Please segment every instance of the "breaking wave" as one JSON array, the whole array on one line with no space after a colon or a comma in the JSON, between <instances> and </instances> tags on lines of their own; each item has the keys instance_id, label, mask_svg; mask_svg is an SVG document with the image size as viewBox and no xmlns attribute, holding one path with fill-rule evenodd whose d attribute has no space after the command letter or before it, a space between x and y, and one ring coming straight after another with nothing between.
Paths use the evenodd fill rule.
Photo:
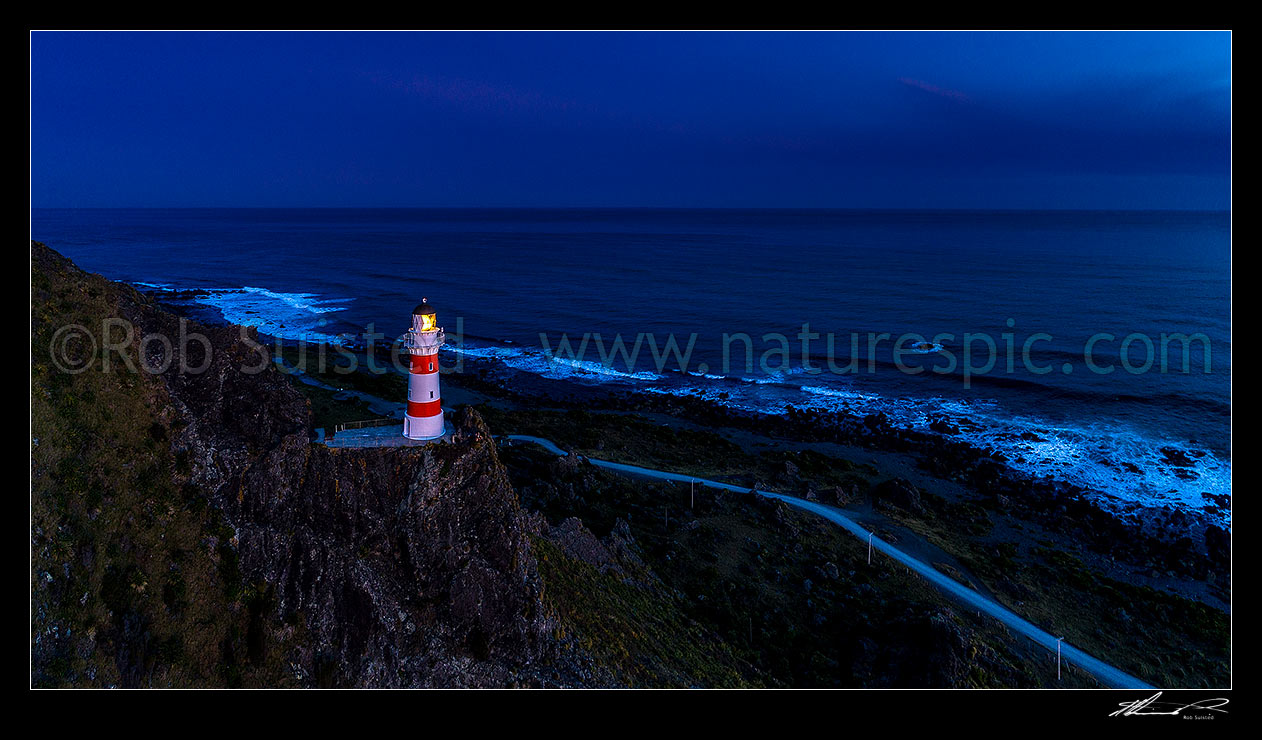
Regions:
<instances>
[{"instance_id":1,"label":"breaking wave","mask_svg":"<svg viewBox=\"0 0 1262 740\"><path fill-rule=\"evenodd\" d=\"M505 346L462 346L448 345L445 349L474 358L494 359L513 369L556 380L577 380L593 382L619 381L626 382L662 380L663 376L649 371L625 371L606 366L602 363L550 355L545 351Z\"/></svg>"},{"instance_id":2,"label":"breaking wave","mask_svg":"<svg viewBox=\"0 0 1262 740\"><path fill-rule=\"evenodd\" d=\"M938 433L929 424L946 423L949 433L989 453L998 453L1012 468L1039 477L1049 476L1102 494L1096 503L1118 515L1125 516L1138 507L1169 507L1203 512L1220 525L1230 529L1231 460L1182 441L1156 438L1121 425L1099 425L1055 423L1035 417L1009 414L995 401L936 398L894 398L842 386L781 387L778 394L756 386L745 393L729 384L725 387L694 385L643 388L644 392L694 397L742 411L783 414L791 408L862 416L883 412L893 423L929 433Z\"/></svg>"},{"instance_id":3,"label":"breaking wave","mask_svg":"<svg viewBox=\"0 0 1262 740\"><path fill-rule=\"evenodd\" d=\"M261 333L285 339L313 342L326 342L348 346L355 344L355 328L330 319L328 315L343 311L353 299L329 298L310 293L284 293L257 287L246 286L240 288L203 290L193 298L193 302L212 307L229 323L255 327Z\"/></svg>"}]
</instances>

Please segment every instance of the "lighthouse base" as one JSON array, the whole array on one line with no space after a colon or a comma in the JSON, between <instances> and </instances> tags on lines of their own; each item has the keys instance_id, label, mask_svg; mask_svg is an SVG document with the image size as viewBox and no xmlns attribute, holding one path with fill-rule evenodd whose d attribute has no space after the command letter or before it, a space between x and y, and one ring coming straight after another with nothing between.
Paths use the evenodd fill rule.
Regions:
<instances>
[{"instance_id":1,"label":"lighthouse base","mask_svg":"<svg viewBox=\"0 0 1262 740\"><path fill-rule=\"evenodd\" d=\"M425 440L441 438L446 433L443 414L440 410L436 415L424 417L415 417L405 414L403 426L403 436L416 440Z\"/></svg>"}]
</instances>

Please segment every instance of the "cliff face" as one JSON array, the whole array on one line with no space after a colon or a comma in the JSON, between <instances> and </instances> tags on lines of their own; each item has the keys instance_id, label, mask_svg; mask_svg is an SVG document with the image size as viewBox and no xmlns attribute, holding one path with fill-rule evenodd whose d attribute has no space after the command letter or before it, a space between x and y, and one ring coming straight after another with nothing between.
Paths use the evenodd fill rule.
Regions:
<instances>
[{"instance_id":1,"label":"cliff face","mask_svg":"<svg viewBox=\"0 0 1262 740\"><path fill-rule=\"evenodd\" d=\"M1024 647L987 623L973 623L897 570L861 568L863 545L821 520L761 498L697 492L684 509L681 490L598 471L575 455L561 459L529 446L498 451L483 420L471 410L456 415L454 440L421 447L334 450L311 442L311 407L248 331L188 324L125 285L84 273L44 245L32 244L32 682L40 686L891 686L1040 685ZM81 327L77 341L66 340L65 327Z\"/></svg>"},{"instance_id":2,"label":"cliff face","mask_svg":"<svg viewBox=\"0 0 1262 740\"><path fill-rule=\"evenodd\" d=\"M242 575L261 589L266 602L283 622L298 620L307 635L296 656L306 682L374 686L461 685L504 685L520 680L538 654L545 623L541 615L541 587L517 500L482 423L472 412L459 419L459 441L422 448L332 450L307 443L306 430L282 436L256 457L240 439L225 439L206 424L177 438L203 465L195 467L235 531ZM284 629L266 640L284 644Z\"/></svg>"},{"instance_id":3,"label":"cliff face","mask_svg":"<svg viewBox=\"0 0 1262 740\"><path fill-rule=\"evenodd\" d=\"M541 587L520 509L483 424L472 412L459 418L459 439L454 443L418 448L335 450L308 444L306 430L282 436L255 458L241 439L226 439L206 424L176 439L203 462L193 470L209 484L235 532L243 578L260 583L264 600L282 622L298 622L307 636L294 656L306 683L381 686L505 685L524 680L538 655L546 626L541 607ZM288 631L268 629L265 641L284 646Z\"/></svg>"},{"instance_id":4,"label":"cliff face","mask_svg":"<svg viewBox=\"0 0 1262 740\"><path fill-rule=\"evenodd\" d=\"M52 685L251 685L423 686L502 685L535 681L549 632L529 529L485 426L473 411L460 416L454 442L413 448L334 450L309 443L308 404L266 358L252 335L234 328L187 326L130 289L82 272L43 245L33 244L33 364L33 548L35 681ZM86 350L87 371L67 375L51 365L58 327L74 321L99 328L102 316L123 318L135 328L110 373ZM143 479L134 479L136 449L120 447L137 426L148 465ZM107 467L123 459L119 471L72 486L85 469ZM88 402L105 402L104 413L83 413ZM170 360L165 373L146 373L139 363L157 367ZM169 337L171 345L140 340L155 333ZM178 341L197 331L209 341ZM118 368L125 355L138 371Z\"/></svg>"}]
</instances>

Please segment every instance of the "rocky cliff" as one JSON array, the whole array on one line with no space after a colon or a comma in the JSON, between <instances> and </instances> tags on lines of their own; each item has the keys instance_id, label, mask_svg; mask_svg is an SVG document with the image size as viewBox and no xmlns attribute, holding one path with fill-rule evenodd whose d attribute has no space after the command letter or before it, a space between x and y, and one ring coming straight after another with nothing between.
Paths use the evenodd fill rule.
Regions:
<instances>
[{"instance_id":1,"label":"rocky cliff","mask_svg":"<svg viewBox=\"0 0 1262 740\"><path fill-rule=\"evenodd\" d=\"M84 272L37 242L32 245L32 443L31 470L32 683L38 686L346 686L1037 686L1050 679L1044 652L1032 650L989 622L948 606L940 595L897 569L866 567L862 544L822 520L760 498L683 490L599 471L576 455L560 459L531 446L497 449L481 416L469 408L454 415L457 432L449 442L407 448L333 449L312 442L311 405L247 330L187 323L131 288ZM659 425L630 426L635 443L677 452L697 447L661 443ZM1092 685L1070 671L1064 685ZM779 461L781 470L797 475L796 464Z\"/></svg>"},{"instance_id":2,"label":"rocky cliff","mask_svg":"<svg viewBox=\"0 0 1262 740\"><path fill-rule=\"evenodd\" d=\"M32 309L34 672L36 683L55 685L176 685L499 686L548 680L538 665L549 638L540 578L523 514L485 426L473 411L459 416L453 442L412 448L337 450L310 443L308 404L262 352L253 334L236 329L186 325L131 289L84 273L43 245L34 244ZM60 328L77 323L98 335L96 343L66 341ZM55 365L60 360L85 367L69 374ZM179 341L196 332L207 340Z\"/></svg>"}]
</instances>

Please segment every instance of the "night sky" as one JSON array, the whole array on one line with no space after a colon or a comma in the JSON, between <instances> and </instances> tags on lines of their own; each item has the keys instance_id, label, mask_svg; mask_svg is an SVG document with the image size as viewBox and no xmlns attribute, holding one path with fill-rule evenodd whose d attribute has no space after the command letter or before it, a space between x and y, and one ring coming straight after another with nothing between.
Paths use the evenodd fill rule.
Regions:
<instances>
[{"instance_id":1,"label":"night sky","mask_svg":"<svg viewBox=\"0 0 1262 740\"><path fill-rule=\"evenodd\" d=\"M1230 208L1230 34L1220 33L975 34L971 33L533 33L511 34L40 33L31 36L31 198L34 207L333 206L339 207L572 206L977 208Z\"/></svg>"}]
</instances>

